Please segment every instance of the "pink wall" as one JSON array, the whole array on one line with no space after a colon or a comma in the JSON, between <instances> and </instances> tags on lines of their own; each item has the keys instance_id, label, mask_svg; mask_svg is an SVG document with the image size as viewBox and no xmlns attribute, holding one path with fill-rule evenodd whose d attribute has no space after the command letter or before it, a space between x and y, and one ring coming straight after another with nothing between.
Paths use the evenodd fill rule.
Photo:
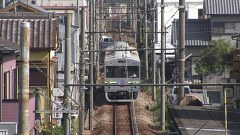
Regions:
<instances>
[{"instance_id":1,"label":"pink wall","mask_svg":"<svg viewBox=\"0 0 240 135\"><path fill-rule=\"evenodd\" d=\"M18 122L19 110L18 112L19 108L19 105L18 100L5 100L3 101L2 114L2 118L3 122ZM35 115L33 111L35 110L35 97L31 97L33 98L30 98L29 103L29 127L30 125L29 130L30 130L34 127Z\"/></svg>"},{"instance_id":2,"label":"pink wall","mask_svg":"<svg viewBox=\"0 0 240 135\"><path fill-rule=\"evenodd\" d=\"M4 55L3 59L2 72L2 80L5 81L3 80L4 72L9 71L10 71L10 79L11 83L10 81L10 87L11 95L13 98L14 91L13 93L14 89L12 83L13 85L13 69L17 68L16 67L16 56L14 55ZM1 86L2 88L3 90L3 85ZM4 91L3 94L1 95L4 95ZM2 82L3 84L5 83L3 82Z\"/></svg>"}]
</instances>

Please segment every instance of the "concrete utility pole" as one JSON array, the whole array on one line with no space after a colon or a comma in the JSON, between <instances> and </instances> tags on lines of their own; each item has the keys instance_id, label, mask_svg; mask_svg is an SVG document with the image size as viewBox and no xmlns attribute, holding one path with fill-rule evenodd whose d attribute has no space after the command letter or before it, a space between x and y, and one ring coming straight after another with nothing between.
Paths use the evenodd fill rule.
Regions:
<instances>
[{"instance_id":1,"label":"concrete utility pole","mask_svg":"<svg viewBox=\"0 0 240 135\"><path fill-rule=\"evenodd\" d=\"M99 26L100 28L99 23L99 19L98 21L99 17L99 2L97 5L95 0L94 0L94 4L95 8L94 7L95 14L94 19L95 17L94 23L95 21L95 31L98 32L99 32ZM99 74L99 52L96 52L96 76L95 81L96 79L96 84L98 84ZM97 33L95 37L96 42L95 49L95 50L99 50L99 38L100 36L99 35L101 34Z\"/></svg>"},{"instance_id":2,"label":"concrete utility pole","mask_svg":"<svg viewBox=\"0 0 240 135\"><path fill-rule=\"evenodd\" d=\"M144 33L145 37L145 47L143 48L147 49L148 47L148 34L147 30L148 32L147 25L148 25L147 22L148 21L147 18L147 8L148 0L145 0L145 4L144 2L145 6L145 9L144 7L145 12L144 17L144 23L145 35ZM149 51L145 50L145 66L146 76L146 80L149 80L148 63L148 52Z\"/></svg>"},{"instance_id":3,"label":"concrete utility pole","mask_svg":"<svg viewBox=\"0 0 240 135\"><path fill-rule=\"evenodd\" d=\"M185 63L185 0L179 0L179 72L180 74L179 79L179 83L184 83ZM184 96L184 86L179 86L179 90L178 103L179 105L181 100Z\"/></svg>"},{"instance_id":4,"label":"concrete utility pole","mask_svg":"<svg viewBox=\"0 0 240 135\"><path fill-rule=\"evenodd\" d=\"M64 48L65 53L65 57L64 62L65 60L64 71L64 97L63 104L64 102L64 107L70 110L71 110L71 99L69 98L70 92L70 86L67 85L71 83L70 81L71 71L70 72L71 60L71 17L69 13L68 15L66 15L64 19L65 21L65 50ZM70 135L71 123L71 117L69 113L65 113L63 114L64 124L64 135Z\"/></svg>"},{"instance_id":5,"label":"concrete utility pole","mask_svg":"<svg viewBox=\"0 0 240 135\"><path fill-rule=\"evenodd\" d=\"M138 46L139 47L141 43L141 37L140 39L141 34L140 33L141 29L141 25L140 20L141 20L140 11L140 0L137 0L137 33L136 31L137 36L136 36L135 40Z\"/></svg>"},{"instance_id":6,"label":"concrete utility pole","mask_svg":"<svg viewBox=\"0 0 240 135\"><path fill-rule=\"evenodd\" d=\"M164 10L165 6L164 4L164 0L161 0L161 83L164 84L165 84L165 34L164 17ZM165 86L161 86L161 130L164 131L165 129L165 124L166 126L165 119Z\"/></svg>"},{"instance_id":7,"label":"concrete utility pole","mask_svg":"<svg viewBox=\"0 0 240 135\"><path fill-rule=\"evenodd\" d=\"M82 30L81 28L81 53L80 58L81 62L80 63L81 67L80 74L80 84L85 84L85 59L84 55L85 47L85 35L86 29L85 25L86 21L85 22L86 18L86 7L82 7L81 13L82 17L81 22L82 20L81 26ZM84 121L85 111L84 113L85 109L85 86L81 86L80 91L80 104L81 106L79 112L80 110L79 117L79 135L83 135L84 133Z\"/></svg>"},{"instance_id":8,"label":"concrete utility pole","mask_svg":"<svg viewBox=\"0 0 240 135\"><path fill-rule=\"evenodd\" d=\"M155 37L156 29L155 25L156 26L155 20L156 18L155 14L156 10L157 9L155 4L155 0L152 2L152 9L153 9L151 13L152 13L152 14L153 30L151 31L153 31L152 36L153 53L153 62L152 66L153 70L152 74L153 78L152 81L153 79L153 84L157 83L156 82L156 60L155 55L156 57L155 46L156 42ZM153 96L152 98L155 102L156 100L156 86L153 86Z\"/></svg>"},{"instance_id":9,"label":"concrete utility pole","mask_svg":"<svg viewBox=\"0 0 240 135\"><path fill-rule=\"evenodd\" d=\"M20 84L19 93L19 111L18 130L18 135L29 135L29 93L29 64L30 46L30 23L28 22L22 22L20 25L20 47L20 73L19 86Z\"/></svg>"},{"instance_id":10,"label":"concrete utility pole","mask_svg":"<svg viewBox=\"0 0 240 135\"><path fill-rule=\"evenodd\" d=\"M93 41L92 43L93 39L92 41L93 37L92 39L93 33L92 34L93 28L93 11L94 13L93 8L93 0L90 0L89 3L89 33L90 31L89 36L89 50L93 50ZM90 86L90 110L89 114L90 112L89 116L90 114L89 120L90 118L90 130L93 130L93 116L92 118L93 114L93 86ZM89 58L90 62L90 67L89 71L90 71L89 79L91 84L93 84L93 63L94 65L93 58L94 60L93 55L94 52L89 52L90 54Z\"/></svg>"}]
</instances>

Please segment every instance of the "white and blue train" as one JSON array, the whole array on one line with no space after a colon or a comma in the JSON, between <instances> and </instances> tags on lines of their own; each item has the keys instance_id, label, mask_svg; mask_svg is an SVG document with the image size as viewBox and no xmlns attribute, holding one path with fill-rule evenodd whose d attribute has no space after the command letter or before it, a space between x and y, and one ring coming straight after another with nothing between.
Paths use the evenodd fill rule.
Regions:
<instances>
[{"instance_id":1,"label":"white and blue train","mask_svg":"<svg viewBox=\"0 0 240 135\"><path fill-rule=\"evenodd\" d=\"M139 55L135 47L133 47L129 46L128 42L122 41L117 41L113 44L115 45L109 46L106 50L104 64L104 77L105 85L104 87L105 95L106 99L110 102L130 102L136 100L138 96L139 91L141 90L141 86L140 86L136 84L140 84L141 80L140 75L140 68L141 64L140 60ZM115 86L107 85L106 84L116 84ZM125 86L126 84L131 85L133 86Z\"/></svg>"}]
</instances>

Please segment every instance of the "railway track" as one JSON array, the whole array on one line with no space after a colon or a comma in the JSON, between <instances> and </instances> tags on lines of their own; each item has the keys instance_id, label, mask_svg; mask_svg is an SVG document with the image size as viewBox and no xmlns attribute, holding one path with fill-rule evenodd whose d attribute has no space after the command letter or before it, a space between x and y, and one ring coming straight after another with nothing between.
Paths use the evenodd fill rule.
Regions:
<instances>
[{"instance_id":1,"label":"railway track","mask_svg":"<svg viewBox=\"0 0 240 135\"><path fill-rule=\"evenodd\" d=\"M110 19L107 23L107 27L106 27L108 32L111 32L107 35L112 37L117 41L125 41L129 42L130 45L135 46L136 46L134 37L134 33L130 33L134 31L130 28L130 27L128 23L125 21L121 21L120 22L120 18L125 18L126 21L127 15L126 17L126 15L123 15L119 16L115 16L111 18ZM122 32L124 33L121 33Z\"/></svg>"},{"instance_id":2,"label":"railway track","mask_svg":"<svg viewBox=\"0 0 240 135\"><path fill-rule=\"evenodd\" d=\"M136 123L135 111L132 103L118 104L114 103L116 104L113 104L113 134L116 135L138 135L137 122Z\"/></svg>"}]
</instances>

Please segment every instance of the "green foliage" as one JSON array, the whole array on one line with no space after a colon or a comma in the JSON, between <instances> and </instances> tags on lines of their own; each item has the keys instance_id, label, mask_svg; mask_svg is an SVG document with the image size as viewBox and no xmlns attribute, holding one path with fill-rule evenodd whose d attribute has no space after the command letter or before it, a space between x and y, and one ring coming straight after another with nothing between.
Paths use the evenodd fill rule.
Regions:
<instances>
[{"instance_id":1,"label":"green foliage","mask_svg":"<svg viewBox=\"0 0 240 135\"><path fill-rule=\"evenodd\" d=\"M226 42L223 40L219 40L217 41L213 41L211 46L210 46L202 51L200 54L200 58L196 65L195 69L197 73L201 75L218 74L222 74L224 71L229 70L232 68L233 53L234 47L233 45L228 42Z\"/></svg>"},{"instance_id":2,"label":"green foliage","mask_svg":"<svg viewBox=\"0 0 240 135\"><path fill-rule=\"evenodd\" d=\"M53 128L52 131L51 130L52 129L46 129L48 128L43 129L43 132L42 130L43 135L51 135L51 132L54 134L52 135L63 135L64 133L63 127L61 126L57 126Z\"/></svg>"}]
</instances>

